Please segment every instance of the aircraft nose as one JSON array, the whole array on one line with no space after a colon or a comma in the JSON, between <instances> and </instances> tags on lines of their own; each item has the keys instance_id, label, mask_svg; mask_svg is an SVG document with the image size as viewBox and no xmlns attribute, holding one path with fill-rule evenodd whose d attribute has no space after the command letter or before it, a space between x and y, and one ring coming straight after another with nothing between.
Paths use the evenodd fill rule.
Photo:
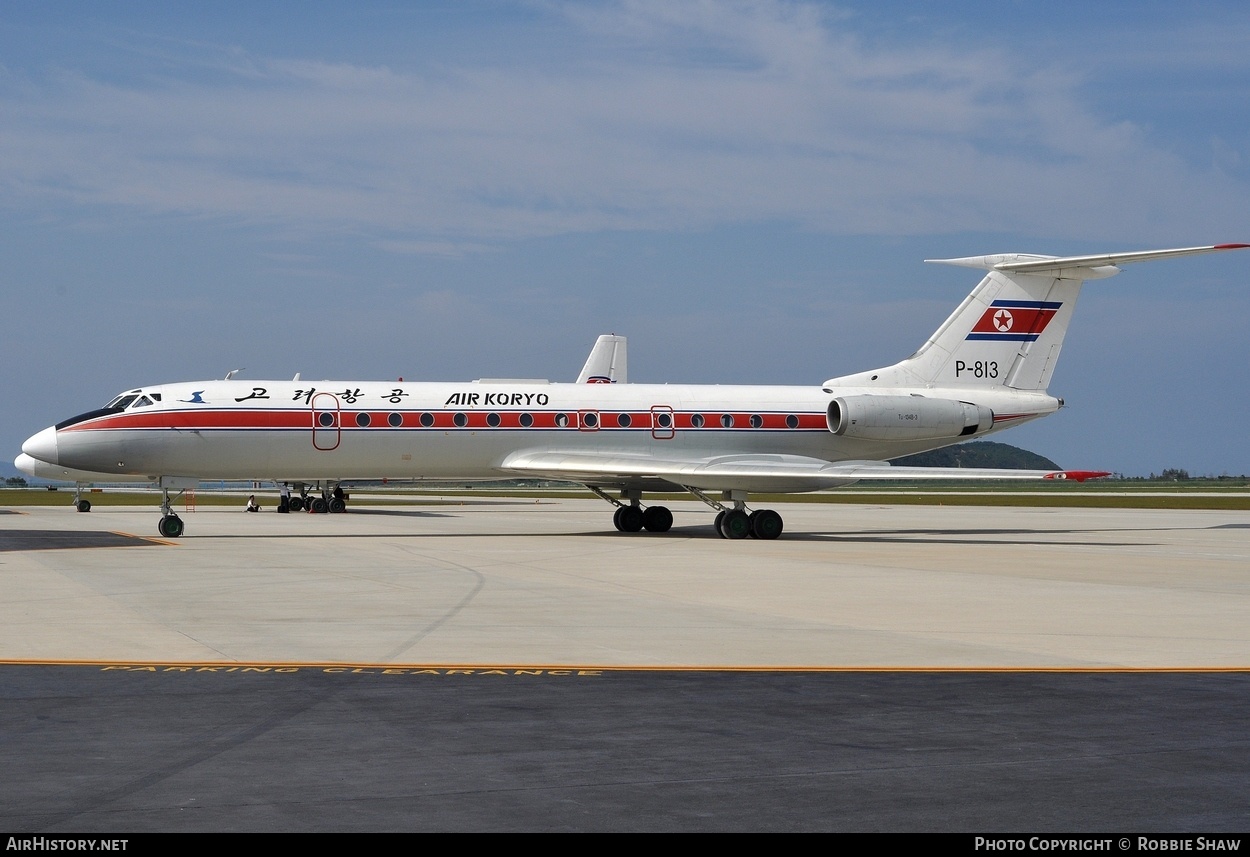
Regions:
<instances>
[{"instance_id":1,"label":"aircraft nose","mask_svg":"<svg viewBox=\"0 0 1250 857\"><path fill-rule=\"evenodd\" d=\"M56 428L52 426L43 430L26 440L22 446L22 452L31 457L50 464L59 464L58 457L58 445Z\"/></svg>"}]
</instances>

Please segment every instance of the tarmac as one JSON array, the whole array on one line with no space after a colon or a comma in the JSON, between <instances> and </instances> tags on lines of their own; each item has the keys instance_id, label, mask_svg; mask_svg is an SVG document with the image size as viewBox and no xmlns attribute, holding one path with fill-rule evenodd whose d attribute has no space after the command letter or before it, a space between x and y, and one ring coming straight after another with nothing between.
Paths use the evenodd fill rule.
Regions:
<instances>
[{"instance_id":1,"label":"tarmac","mask_svg":"<svg viewBox=\"0 0 1250 857\"><path fill-rule=\"evenodd\" d=\"M0 512L0 689L3 769L22 773L0 781L0 830L33 832L322 831L1057 832L1244 832L1250 822L1250 514L1239 512L780 503L786 529L779 541L717 539L705 505L677 502L669 534L616 533L607 503L584 500L450 497L429 507L355 506L345 515L240 514L243 505L182 511L187 533L177 541L158 537L156 509L35 507Z\"/></svg>"}]
</instances>

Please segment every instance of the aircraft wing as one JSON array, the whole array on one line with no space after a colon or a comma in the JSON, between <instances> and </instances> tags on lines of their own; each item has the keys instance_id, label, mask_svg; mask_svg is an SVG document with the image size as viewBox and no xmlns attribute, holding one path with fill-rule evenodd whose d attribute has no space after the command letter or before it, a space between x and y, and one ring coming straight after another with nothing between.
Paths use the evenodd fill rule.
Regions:
<instances>
[{"instance_id":1,"label":"aircraft wing","mask_svg":"<svg viewBox=\"0 0 1250 857\"><path fill-rule=\"evenodd\" d=\"M895 467L884 461L850 461L833 463L819 459L793 455L743 454L695 458L646 456L626 454L544 451L521 451L506 458L500 469L519 476L542 477L599 486L633 486L654 488L655 483L709 491L802 492L848 485L862 480L925 481L958 480L986 481L1031 480L1083 480L1109 475L1102 471L1064 471L964 468Z\"/></svg>"}]
</instances>

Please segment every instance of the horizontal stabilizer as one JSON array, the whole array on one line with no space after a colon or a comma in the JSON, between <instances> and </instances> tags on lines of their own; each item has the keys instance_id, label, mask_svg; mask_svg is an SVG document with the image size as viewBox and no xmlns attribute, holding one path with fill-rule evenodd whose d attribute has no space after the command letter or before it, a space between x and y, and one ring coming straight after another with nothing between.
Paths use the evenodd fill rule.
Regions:
<instances>
[{"instance_id":1,"label":"horizontal stabilizer","mask_svg":"<svg viewBox=\"0 0 1250 857\"><path fill-rule=\"evenodd\" d=\"M925 262L1019 273L1042 274L1049 273L1056 274L1065 270L1111 267L1129 263L1202 254L1225 250L1250 248L1250 244L1235 243L1183 248L1063 257L1056 257L1027 254L996 254L948 259L929 259ZM1091 280L1098 277L1086 276Z\"/></svg>"}]
</instances>

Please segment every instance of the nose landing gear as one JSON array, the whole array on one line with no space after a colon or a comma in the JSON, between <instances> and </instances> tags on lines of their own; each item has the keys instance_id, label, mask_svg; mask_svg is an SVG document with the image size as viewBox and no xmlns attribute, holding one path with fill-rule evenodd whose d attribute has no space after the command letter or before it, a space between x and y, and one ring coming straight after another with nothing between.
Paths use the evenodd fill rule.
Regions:
<instances>
[{"instance_id":1,"label":"nose landing gear","mask_svg":"<svg viewBox=\"0 0 1250 857\"><path fill-rule=\"evenodd\" d=\"M167 538L178 538L184 533L184 524L182 519L173 512L170 496L170 488L162 483L163 500L161 508L162 516L158 524L158 533Z\"/></svg>"}]
</instances>

